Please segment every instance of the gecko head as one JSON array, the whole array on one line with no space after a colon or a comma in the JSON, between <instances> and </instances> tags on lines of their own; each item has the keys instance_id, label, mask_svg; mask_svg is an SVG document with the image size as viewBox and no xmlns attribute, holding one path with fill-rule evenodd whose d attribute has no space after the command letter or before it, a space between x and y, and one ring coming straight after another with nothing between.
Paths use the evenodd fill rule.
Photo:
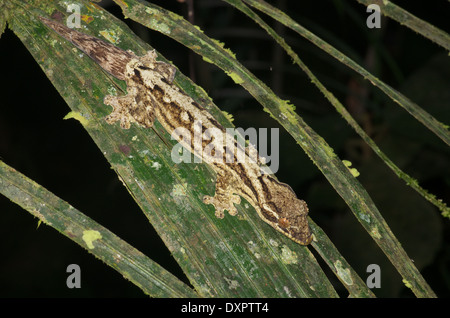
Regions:
<instances>
[{"instance_id":1,"label":"gecko head","mask_svg":"<svg viewBox=\"0 0 450 318\"><path fill-rule=\"evenodd\" d=\"M312 240L312 235L308 223L307 215L309 211L306 202L297 198L293 190L286 184L273 180L272 184L268 187L269 191L267 201L263 206L262 213L265 217L266 222L270 224L282 233L301 245L308 245Z\"/></svg>"},{"instance_id":2,"label":"gecko head","mask_svg":"<svg viewBox=\"0 0 450 318\"><path fill-rule=\"evenodd\" d=\"M280 216L277 221L277 229L289 237L296 242L302 245L306 245L310 244L312 240L312 235L308 223L307 215L309 210L305 201L295 198L292 199L291 204L285 206L281 205Z\"/></svg>"}]
</instances>

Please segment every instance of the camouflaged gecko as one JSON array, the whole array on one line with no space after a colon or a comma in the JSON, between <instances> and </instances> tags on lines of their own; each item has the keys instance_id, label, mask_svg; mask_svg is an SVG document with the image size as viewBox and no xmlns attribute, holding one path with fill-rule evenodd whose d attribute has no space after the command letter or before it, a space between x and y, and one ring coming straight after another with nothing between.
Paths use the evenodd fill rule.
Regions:
<instances>
[{"instance_id":1,"label":"camouflaged gecko","mask_svg":"<svg viewBox=\"0 0 450 318\"><path fill-rule=\"evenodd\" d=\"M242 147L234 138L229 138L224 127L220 124L201 106L176 86L173 81L176 70L172 65L156 60L157 56L156 51L150 51L141 58L130 51L125 51L113 45L91 36L70 29L56 22L40 17L41 21L78 47L110 74L127 82L127 96L105 96L104 103L113 107L113 112L105 119L110 125L118 121L123 129L128 129L133 122L145 128L152 127L155 118L181 145L210 165L217 175L214 197L204 195L203 202L215 206L215 215L219 218L223 218L225 209L231 215L237 215L235 204L239 204L242 196L254 207L261 219L299 244L306 245L313 239L307 221L308 207L304 200L299 200L289 186L276 180L270 175L264 173L258 160L251 156L256 150ZM220 134L198 141L191 137L196 133L202 134L213 129ZM180 134L174 133L181 128L189 134ZM243 157L248 160L237 160ZM234 149L231 153L227 149Z\"/></svg>"}]
</instances>

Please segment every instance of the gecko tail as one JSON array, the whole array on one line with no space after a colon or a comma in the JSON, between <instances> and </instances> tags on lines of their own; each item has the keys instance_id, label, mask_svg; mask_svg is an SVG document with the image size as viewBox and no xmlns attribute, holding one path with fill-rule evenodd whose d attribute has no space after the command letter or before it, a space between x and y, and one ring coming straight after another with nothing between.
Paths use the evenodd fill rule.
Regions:
<instances>
[{"instance_id":1,"label":"gecko tail","mask_svg":"<svg viewBox=\"0 0 450 318\"><path fill-rule=\"evenodd\" d=\"M98 64L106 71L115 77L121 80L125 80L126 64L132 59L137 57L131 52L123 50L112 44L106 42L95 37L81 33L52 20L39 16L39 18L42 22L61 36L72 43L78 48L86 54Z\"/></svg>"}]
</instances>

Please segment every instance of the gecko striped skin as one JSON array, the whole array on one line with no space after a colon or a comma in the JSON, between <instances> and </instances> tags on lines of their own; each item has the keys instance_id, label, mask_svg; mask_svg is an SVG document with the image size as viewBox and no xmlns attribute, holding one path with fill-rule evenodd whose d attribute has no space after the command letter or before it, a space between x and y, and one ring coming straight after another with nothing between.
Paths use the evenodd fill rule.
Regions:
<instances>
[{"instance_id":1,"label":"gecko striped skin","mask_svg":"<svg viewBox=\"0 0 450 318\"><path fill-rule=\"evenodd\" d=\"M203 202L215 206L215 215L219 218L223 218L225 209L231 215L237 215L235 204L240 204L242 196L254 207L261 219L299 244L306 245L313 241L307 219L308 209L306 202L298 199L292 189L286 184L279 182L272 176L263 172L255 148L243 148L209 112L177 87L173 82L176 69L172 65L156 60L157 56L156 51L149 51L142 58L129 51L125 51L113 45L91 36L70 29L58 23L41 17L41 21L78 47L112 75L127 82L127 96L105 96L104 103L113 107L113 112L105 119L110 125L118 121L123 129L128 129L132 122L146 128L152 127L155 118L182 146L207 163L217 174L214 197L204 195ZM200 139L194 138L195 133L204 137Z\"/></svg>"}]
</instances>

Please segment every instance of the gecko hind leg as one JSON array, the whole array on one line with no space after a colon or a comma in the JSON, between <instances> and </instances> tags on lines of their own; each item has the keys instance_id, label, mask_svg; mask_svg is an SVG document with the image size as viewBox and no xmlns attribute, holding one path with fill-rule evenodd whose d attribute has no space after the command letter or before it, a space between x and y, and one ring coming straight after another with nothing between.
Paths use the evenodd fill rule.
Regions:
<instances>
[{"instance_id":1,"label":"gecko hind leg","mask_svg":"<svg viewBox=\"0 0 450 318\"><path fill-rule=\"evenodd\" d=\"M133 103L134 99L131 95L119 96L107 95L104 99L104 104L112 106L113 110L105 119L110 125L120 120L120 125L122 129L130 129L130 123L134 120L129 112L129 106Z\"/></svg>"},{"instance_id":2,"label":"gecko hind leg","mask_svg":"<svg viewBox=\"0 0 450 318\"><path fill-rule=\"evenodd\" d=\"M219 173L217 175L216 188L215 194L213 197L206 195L203 198L203 202L206 204L210 204L214 205L215 209L215 216L218 218L224 218L224 210L227 210L229 214L233 216L237 214L237 210L233 203L240 204L241 200L240 196L234 193L229 181L225 174Z\"/></svg>"}]
</instances>

